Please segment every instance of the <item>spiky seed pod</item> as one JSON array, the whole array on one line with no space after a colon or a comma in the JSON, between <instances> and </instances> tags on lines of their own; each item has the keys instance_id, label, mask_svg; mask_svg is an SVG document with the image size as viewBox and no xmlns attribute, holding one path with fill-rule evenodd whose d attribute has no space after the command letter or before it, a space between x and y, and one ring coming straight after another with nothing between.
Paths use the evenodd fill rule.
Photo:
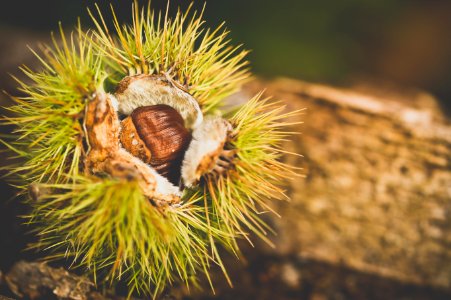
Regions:
<instances>
[{"instance_id":1,"label":"spiky seed pod","mask_svg":"<svg viewBox=\"0 0 451 300\"><path fill-rule=\"evenodd\" d=\"M23 193L30 191L29 203L34 209L28 219L41 239L34 247L53 251L51 257L73 259L73 265L86 268L95 278L108 279L112 283L125 279L131 291L149 293L155 297L169 284L179 279L187 284L197 279L193 274L204 273L207 277L210 263L218 264L228 277L217 248L218 243L234 253L239 253L237 238L247 238L250 230L266 240L267 225L259 218L262 211L270 210L267 202L268 198L284 196L278 185L282 179L294 174L290 167L278 161L283 152L281 144L288 134L283 128L289 124L286 119L299 112L283 113L283 107L256 96L233 114L223 115L220 109L224 97L236 91L248 76L247 63L243 59L247 52L228 45L226 32L221 27L214 30L204 30L201 15L178 12L173 19L155 14L150 8L142 9L134 5L132 26L121 26L113 13L114 29L108 28L101 13L93 18L96 28L88 34L78 28L77 37L67 40L61 30L61 40L46 48L39 58L43 67L41 71L23 70L33 83L18 82L27 97L12 99L17 103L8 109L16 116L3 119L3 123L16 126L15 138L3 142L24 161L11 165L9 174ZM154 151L155 145L167 143L176 154ZM155 107L164 107L164 119L154 118ZM164 156L163 171L151 162ZM104 86L117 85L113 91L105 91ZM169 134L164 130L180 132L180 136ZM179 175L183 184L177 185Z\"/></svg>"}]
</instances>

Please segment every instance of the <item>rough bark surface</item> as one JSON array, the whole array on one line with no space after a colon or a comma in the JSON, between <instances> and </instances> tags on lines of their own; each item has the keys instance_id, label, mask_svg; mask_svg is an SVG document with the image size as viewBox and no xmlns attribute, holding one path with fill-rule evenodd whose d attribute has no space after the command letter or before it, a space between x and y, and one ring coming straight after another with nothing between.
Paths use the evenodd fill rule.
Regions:
<instances>
[{"instance_id":1,"label":"rough bark surface","mask_svg":"<svg viewBox=\"0 0 451 300\"><path fill-rule=\"evenodd\" d=\"M56 297L59 299L64 299L79 300L88 299L88 295L93 287L93 284L84 277L77 276L68 272L62 268L53 268L44 263L19 261L12 268L5 278L7 284L11 291L19 298L40 299L47 297Z\"/></svg>"},{"instance_id":2,"label":"rough bark surface","mask_svg":"<svg viewBox=\"0 0 451 300\"><path fill-rule=\"evenodd\" d=\"M286 145L291 151L303 154L305 158L287 157L293 164L303 167L306 178L293 180L289 184L290 203L280 202L277 207L282 217L273 219L278 234L275 251L280 255L294 255L346 266L365 272L408 282L451 288L451 123L441 113L434 98L424 93L408 91L393 93L380 89L376 92L349 90L285 79L270 82L253 82L244 92L250 94L267 87L267 94L286 102L290 110L307 107L307 113L300 118L305 122L301 128L302 134Z\"/></svg>"}]
</instances>

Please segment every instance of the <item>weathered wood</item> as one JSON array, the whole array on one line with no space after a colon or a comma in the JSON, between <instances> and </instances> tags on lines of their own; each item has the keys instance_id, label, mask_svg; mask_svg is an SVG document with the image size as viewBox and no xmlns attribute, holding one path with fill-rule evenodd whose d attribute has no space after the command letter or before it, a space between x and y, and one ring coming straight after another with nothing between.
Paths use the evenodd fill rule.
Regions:
<instances>
[{"instance_id":1,"label":"weathered wood","mask_svg":"<svg viewBox=\"0 0 451 300\"><path fill-rule=\"evenodd\" d=\"M9 273L5 276L5 280L10 290L19 298L40 299L52 297L51 298L80 300L93 298L92 292L94 285L88 279L72 274L61 268L53 268L44 263L20 261L13 266ZM105 299L99 295L100 299Z\"/></svg>"},{"instance_id":2,"label":"weathered wood","mask_svg":"<svg viewBox=\"0 0 451 300\"><path fill-rule=\"evenodd\" d=\"M303 167L306 178L293 180L289 184L290 203L281 202L276 205L283 218L273 218L279 236L275 241L278 254L290 255L294 254L337 264L343 264L362 271L415 283L451 288L451 123L441 113L436 101L426 93L389 93L381 90L376 93L361 92L285 79L270 82L256 82L249 84L244 93L250 94L267 87L267 94L286 102L290 109L307 108L307 113L300 118L306 123L300 128L303 134L295 138L294 143L286 143L289 150L303 154L305 158L287 157L295 165Z\"/></svg>"}]
</instances>

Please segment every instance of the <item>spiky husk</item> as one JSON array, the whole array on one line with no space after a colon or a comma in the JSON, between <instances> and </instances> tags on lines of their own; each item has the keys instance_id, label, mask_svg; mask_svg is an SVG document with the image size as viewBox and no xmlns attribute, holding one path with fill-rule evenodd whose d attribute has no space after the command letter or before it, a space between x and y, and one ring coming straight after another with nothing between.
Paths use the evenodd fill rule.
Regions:
<instances>
[{"instance_id":1,"label":"spiky husk","mask_svg":"<svg viewBox=\"0 0 451 300\"><path fill-rule=\"evenodd\" d=\"M105 75L100 57L95 55L92 43L78 27L77 34L70 35L70 41L67 41L64 33L60 27L60 40L53 39L53 46L43 46L42 55L34 52L41 63L42 71L35 72L25 66L21 68L24 74L30 80L24 81L16 79L19 85L19 90L28 96L22 98L12 97L15 105L5 108L10 112L10 117L3 117L2 124L15 125L12 140L5 144L22 160L16 165L10 165L8 175L15 175L19 177L17 184L25 189L30 182L45 182L50 181L59 182L78 174L80 161L83 151L83 127L82 122L86 99L93 93L101 87Z\"/></svg>"},{"instance_id":2,"label":"spiky husk","mask_svg":"<svg viewBox=\"0 0 451 300\"><path fill-rule=\"evenodd\" d=\"M234 128L233 137L227 146L237 150L237 158L232 169L220 176L206 176L204 187L204 199L209 205L208 209L222 231L235 235L239 235L248 239L248 230L252 231L271 245L266 233L272 230L261 220L261 215L266 212L274 212L268 204L268 200L288 198L280 187L281 180L289 178L297 175L295 168L280 161L281 156L285 153L293 154L281 149L282 144L292 132L285 131L288 126L297 124L286 121L302 111L293 111L284 113L285 106L268 99L260 99L263 94L259 93L240 108L229 120Z\"/></svg>"},{"instance_id":3,"label":"spiky husk","mask_svg":"<svg viewBox=\"0 0 451 300\"><path fill-rule=\"evenodd\" d=\"M295 173L279 161L282 152L279 145L289 133L282 130L288 123L284 120L294 113L283 113L283 107L267 100L260 100L260 93L229 118L236 133L228 146L238 151L233 168L220 176L206 176L198 187L185 191L182 204L159 210L146 199L135 182L82 176L83 165L82 160L86 150L86 133L83 125L86 103L94 93L128 75L140 73L164 75L188 90L200 102L204 113L217 113L224 97L235 91L248 76L243 59L246 53L228 45L226 38L227 32L220 27L214 31L203 30L202 14L177 13L174 20L148 10L140 10L135 4L133 26L120 26L112 10L114 25L117 37L111 35L100 12L99 19L94 19L97 29L88 34L79 29L68 41L61 29L61 43L55 41L52 47L45 47L42 55L37 54L44 70L35 72L27 68L21 69L33 83L18 81L22 91L29 96L22 98L13 98L16 104L8 109L14 116L2 119L4 123L16 125L12 140L4 141L20 160L20 164L9 165L9 175L16 175L14 182L24 192L30 183L38 184L46 193L28 201L34 209L27 221L35 227L40 240L35 246L51 251L49 258L69 257L76 266L84 267L102 282L106 279L113 283L119 280L126 280L131 290L156 295L175 280L193 283L200 272L207 275L210 263L219 264L228 280L216 243L238 254L237 238L248 238L249 229L269 242L265 234L269 228L259 217L262 210L270 210L266 200L284 195L277 182Z\"/></svg>"},{"instance_id":4,"label":"spiky husk","mask_svg":"<svg viewBox=\"0 0 451 300\"><path fill-rule=\"evenodd\" d=\"M28 223L39 225L37 233L41 238L36 246L53 252L52 258L72 257L74 265L87 266L103 280L115 281L122 278L128 282L130 289L155 295L162 291L166 285L179 278L188 284L196 279L195 274L199 269L207 273L211 260L208 243L205 239L206 231L211 232L206 223L202 207L197 205L200 200L199 194L191 194L181 206L169 207L163 212L156 209L143 195L137 183L133 181L120 181L112 179L77 177L71 183L53 184L41 184L40 188L53 190L53 192L42 196L39 201L29 203L35 208Z\"/></svg>"},{"instance_id":5,"label":"spiky husk","mask_svg":"<svg viewBox=\"0 0 451 300\"><path fill-rule=\"evenodd\" d=\"M135 3L133 9L133 22L131 26L119 24L113 9L111 10L114 24L114 34L118 37L112 37L101 11L97 8L98 18L91 14L97 29L94 33L94 37L105 59L105 63L115 72L110 77L115 83L127 75L142 74L163 74L186 88L197 100L205 113L212 113L221 106L222 99L238 90L241 85L249 76L249 72L245 67L248 63L244 59L248 51L231 46L227 40L228 32L222 25L213 30L205 29L201 13L194 12L190 15L190 7L184 14L179 10L174 18L168 18L168 9L165 15L152 11L149 6L145 9L140 9Z\"/></svg>"}]
</instances>

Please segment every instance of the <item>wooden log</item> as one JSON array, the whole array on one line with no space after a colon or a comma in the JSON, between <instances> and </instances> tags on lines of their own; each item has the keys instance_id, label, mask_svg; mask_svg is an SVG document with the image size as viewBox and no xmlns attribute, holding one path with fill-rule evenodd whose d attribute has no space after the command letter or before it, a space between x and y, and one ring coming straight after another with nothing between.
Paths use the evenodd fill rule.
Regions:
<instances>
[{"instance_id":1,"label":"wooden log","mask_svg":"<svg viewBox=\"0 0 451 300\"><path fill-rule=\"evenodd\" d=\"M381 89L376 92L362 92L286 79L280 79L272 82L252 82L238 98L243 99L261 89L267 88L267 94L286 102L290 109L307 108L306 114L300 117L305 124L298 129L303 133L286 145L291 151L303 154L305 158L286 157L291 163L304 168L306 179L298 178L288 183L288 188L292 202L278 202L277 209L283 217L273 219L278 234L275 251L280 255L296 255L354 268L360 271L413 283L451 288L451 122L441 112L435 99L426 93L412 92L390 93Z\"/></svg>"},{"instance_id":2,"label":"wooden log","mask_svg":"<svg viewBox=\"0 0 451 300\"><path fill-rule=\"evenodd\" d=\"M53 268L44 263L34 262L18 261L12 268L5 278L7 284L10 290L19 298L36 299L52 298L63 299L78 299L82 300L91 298L90 295L94 286L88 279L72 274L61 268Z\"/></svg>"}]
</instances>

